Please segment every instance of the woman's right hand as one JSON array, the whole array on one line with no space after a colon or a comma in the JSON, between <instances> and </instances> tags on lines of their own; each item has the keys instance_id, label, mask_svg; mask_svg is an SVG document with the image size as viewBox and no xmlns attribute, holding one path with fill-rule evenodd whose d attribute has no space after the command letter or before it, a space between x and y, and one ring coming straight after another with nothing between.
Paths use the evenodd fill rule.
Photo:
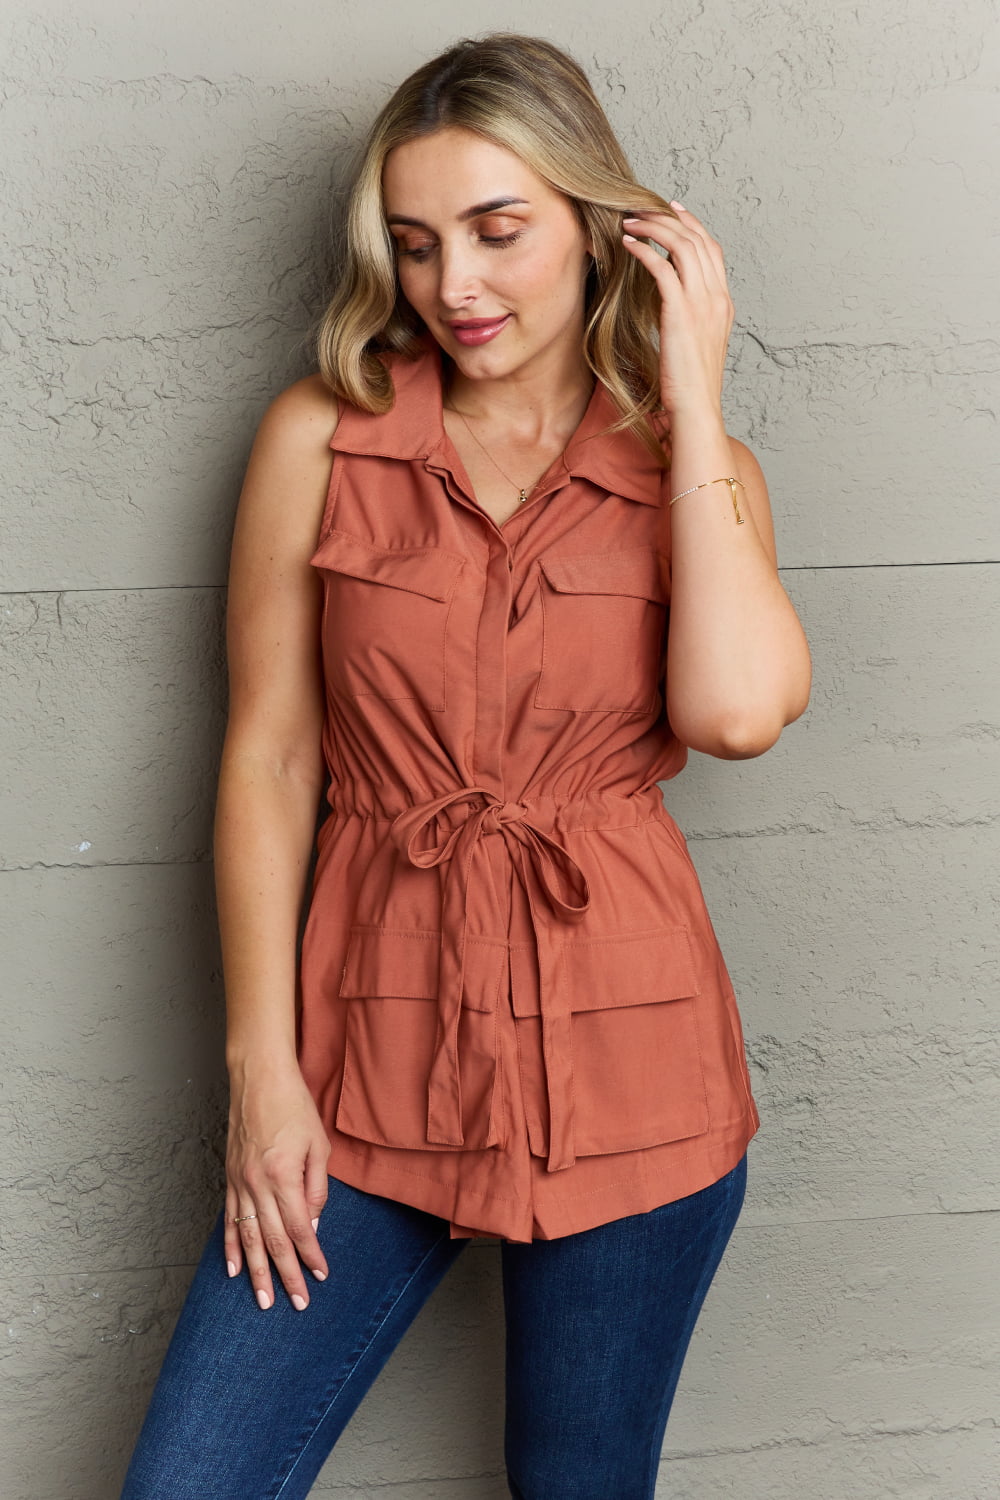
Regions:
<instances>
[{"instance_id":1,"label":"woman's right hand","mask_svg":"<svg viewBox=\"0 0 1000 1500\"><path fill-rule=\"evenodd\" d=\"M314 1229L326 1200L329 1142L315 1103L295 1062L284 1067L230 1068L229 1132L226 1158L225 1249L230 1277L239 1274L245 1259L258 1304L264 1309L273 1306L274 1293L269 1256L294 1306L303 1311L310 1300L299 1257L320 1281L330 1272ZM257 1215L236 1223L237 1216Z\"/></svg>"}]
</instances>

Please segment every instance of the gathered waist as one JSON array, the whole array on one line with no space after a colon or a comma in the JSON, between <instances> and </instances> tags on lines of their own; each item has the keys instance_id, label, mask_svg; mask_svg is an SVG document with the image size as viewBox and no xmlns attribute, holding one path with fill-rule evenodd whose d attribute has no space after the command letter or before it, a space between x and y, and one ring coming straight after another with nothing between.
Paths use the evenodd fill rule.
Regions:
<instances>
[{"instance_id":1,"label":"gathered waist","mask_svg":"<svg viewBox=\"0 0 1000 1500\"><path fill-rule=\"evenodd\" d=\"M667 816L658 783L630 793L591 792L576 798L532 794L526 796L478 788L484 808L487 802L521 810L531 824L549 833L583 832L590 829L606 831L642 824L651 818ZM438 816L446 824L452 818L457 826L468 816L470 799L477 795L470 789L463 789L465 794L453 803L446 800L459 788L445 788L408 799L379 804L358 797L351 788L336 783L327 794L329 813L323 828L331 822L353 818L392 826L413 807L442 803ZM370 794L372 788L364 787L364 792Z\"/></svg>"},{"instance_id":2,"label":"gathered waist","mask_svg":"<svg viewBox=\"0 0 1000 1500\"><path fill-rule=\"evenodd\" d=\"M385 839L412 868L440 871L440 925L437 936L439 1024L427 1081L426 1143L463 1147L465 1138L460 1037L467 962L477 963L469 924L472 910L482 911L483 899L479 886L485 867L475 854L482 839L501 838L525 896L534 949L549 1120L548 1171L564 1170L575 1163L571 984L560 957L567 932L587 919L592 906L591 879L602 867L600 851L581 839L571 844L569 835L592 830L603 834L656 821L677 828L664 807L657 783L629 795L592 794L578 799L506 797L479 783L455 785L436 795L411 801L399 809L348 806L340 785L329 799L332 811L319 833L322 845L356 818L385 825ZM494 1088L485 1104L484 1146L499 1145L499 1124L493 1105L496 1078L494 1057Z\"/></svg>"}]
</instances>

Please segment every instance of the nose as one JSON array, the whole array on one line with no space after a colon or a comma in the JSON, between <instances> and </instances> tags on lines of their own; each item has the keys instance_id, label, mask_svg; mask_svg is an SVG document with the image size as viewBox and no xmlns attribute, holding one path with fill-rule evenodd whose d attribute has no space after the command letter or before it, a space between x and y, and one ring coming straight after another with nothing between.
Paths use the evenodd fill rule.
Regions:
<instances>
[{"instance_id":1,"label":"nose","mask_svg":"<svg viewBox=\"0 0 1000 1500\"><path fill-rule=\"evenodd\" d=\"M440 269L439 296L443 305L451 309L457 309L475 300L479 292L479 284L472 262L472 258L468 247L459 245L448 246L442 245L439 260Z\"/></svg>"}]
</instances>

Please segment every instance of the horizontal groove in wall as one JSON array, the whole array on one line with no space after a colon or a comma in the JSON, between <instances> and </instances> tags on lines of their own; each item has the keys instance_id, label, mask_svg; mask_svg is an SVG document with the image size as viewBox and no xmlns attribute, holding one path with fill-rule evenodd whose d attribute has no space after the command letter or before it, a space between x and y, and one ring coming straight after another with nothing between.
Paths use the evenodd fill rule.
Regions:
<instances>
[{"instance_id":1,"label":"horizontal groove in wall","mask_svg":"<svg viewBox=\"0 0 1000 1500\"><path fill-rule=\"evenodd\" d=\"M829 1218L815 1218L805 1217L789 1220L752 1219L745 1209L737 1228L737 1232L744 1233L760 1230L810 1228L814 1226L888 1222L896 1220L929 1220L970 1215L987 1216L1000 1215L998 1207L977 1209L952 1209L918 1210L913 1212L869 1215L846 1215ZM54 1270L50 1273L54 1279L61 1276L81 1276L93 1279L134 1274L148 1274L174 1270L187 1272L195 1269L197 1261L119 1267L98 1270L78 1268ZM476 1250L485 1250L499 1244L499 1240L488 1238L479 1244L473 1242L468 1248Z\"/></svg>"},{"instance_id":2,"label":"horizontal groove in wall","mask_svg":"<svg viewBox=\"0 0 1000 1500\"><path fill-rule=\"evenodd\" d=\"M0 597L5 598L53 596L68 594L110 594L114 595L172 591L225 591L227 584L206 583L189 585L177 584L128 585L93 587L76 587L0 590ZM971 567L988 567L1000 564L1000 557L983 559L855 563L801 564L779 565L779 573L842 571L862 571L876 569L952 568Z\"/></svg>"},{"instance_id":3,"label":"horizontal groove in wall","mask_svg":"<svg viewBox=\"0 0 1000 1500\"><path fill-rule=\"evenodd\" d=\"M12 865L0 867L0 876L16 873L33 873L45 870L81 870L126 869L152 867L180 867L210 865L215 862L211 857L199 859L135 860L106 861L52 862L37 861L26 865Z\"/></svg>"},{"instance_id":4,"label":"horizontal groove in wall","mask_svg":"<svg viewBox=\"0 0 1000 1500\"><path fill-rule=\"evenodd\" d=\"M829 827L795 824L718 832L685 831L688 845L719 843L729 840L751 841L759 839L804 838L828 838L834 835L871 833L885 839L897 837L901 833L916 831L943 833L961 832L970 829L992 829L1000 820L999 814L989 812L964 818L894 819L851 820ZM214 859L209 855L202 858L179 858L160 860L141 860L37 861L23 865L0 865L0 878L9 874L59 870L78 871L145 868L196 867L213 865Z\"/></svg>"}]
</instances>

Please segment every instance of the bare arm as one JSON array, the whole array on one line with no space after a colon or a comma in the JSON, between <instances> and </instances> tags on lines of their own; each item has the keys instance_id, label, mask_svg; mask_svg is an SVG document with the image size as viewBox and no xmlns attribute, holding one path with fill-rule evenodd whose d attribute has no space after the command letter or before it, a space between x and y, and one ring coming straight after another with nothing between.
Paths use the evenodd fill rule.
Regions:
<instances>
[{"instance_id":1,"label":"bare arm","mask_svg":"<svg viewBox=\"0 0 1000 1500\"><path fill-rule=\"evenodd\" d=\"M215 828L215 874L226 993L230 1115L227 1153L226 1252L233 1275L241 1269L244 1249L254 1291L262 1308L274 1302L268 1254L273 1258L289 1295L308 1303L308 1292L296 1252L321 1276L328 1271L311 1223L326 1200L328 1139L296 1062L296 943L323 777L321 746L323 695L319 641L320 583L308 560L315 548L331 469L329 441L338 420L334 400L317 376L288 387L267 409L254 440L238 507L230 565L227 619L230 707L219 778ZM234 1217L253 1213L258 1217L234 1226Z\"/></svg>"},{"instance_id":2,"label":"bare arm","mask_svg":"<svg viewBox=\"0 0 1000 1500\"><path fill-rule=\"evenodd\" d=\"M810 691L811 664L804 632L779 579L767 487L752 450L726 434L721 404L726 352L734 314L721 247L690 210L673 201L668 212L646 212L624 220L624 244L653 277L660 294L660 384L662 409L670 414L671 465L669 498L680 497L669 509L672 584L667 653L667 713L678 738L693 748L724 759L758 756L775 743L783 727L804 712ZM744 524L738 523L729 486L710 482L727 475L743 481L735 490Z\"/></svg>"},{"instance_id":3,"label":"bare arm","mask_svg":"<svg viewBox=\"0 0 1000 1500\"><path fill-rule=\"evenodd\" d=\"M724 758L748 758L765 752L778 738L783 727L804 712L810 692L810 656L802 627L778 576L773 528L766 484L758 462L749 447L727 435L720 414L710 409L675 413L672 429L670 491L673 496L716 476L733 475L744 482L735 490L744 525L737 524L729 485L712 484L683 496L670 510L671 546L671 606L667 659L668 717L679 738L696 750Z\"/></svg>"}]
</instances>

